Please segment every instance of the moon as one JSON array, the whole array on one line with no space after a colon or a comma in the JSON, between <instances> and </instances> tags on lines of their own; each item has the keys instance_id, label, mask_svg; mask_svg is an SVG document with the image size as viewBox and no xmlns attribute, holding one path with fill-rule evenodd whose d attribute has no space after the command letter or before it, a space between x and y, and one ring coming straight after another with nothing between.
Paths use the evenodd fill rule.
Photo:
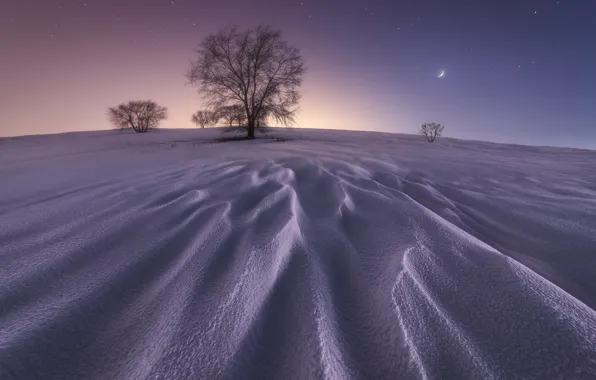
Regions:
<instances>
[{"instance_id":1,"label":"moon","mask_svg":"<svg viewBox=\"0 0 596 380\"><path fill-rule=\"evenodd\" d=\"M437 77L439 78L443 78L445 75L445 70L441 70Z\"/></svg>"}]
</instances>

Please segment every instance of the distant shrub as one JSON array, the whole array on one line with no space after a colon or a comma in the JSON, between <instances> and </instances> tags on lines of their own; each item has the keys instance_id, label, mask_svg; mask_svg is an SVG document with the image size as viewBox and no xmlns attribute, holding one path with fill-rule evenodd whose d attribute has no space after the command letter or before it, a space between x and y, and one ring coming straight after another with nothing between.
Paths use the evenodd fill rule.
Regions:
<instances>
[{"instance_id":1,"label":"distant shrub","mask_svg":"<svg viewBox=\"0 0 596 380\"><path fill-rule=\"evenodd\" d=\"M444 126L437 123L426 123L421 126L419 133L423 135L427 138L428 142L434 142L436 138L442 136L442 133L444 129Z\"/></svg>"},{"instance_id":2,"label":"distant shrub","mask_svg":"<svg viewBox=\"0 0 596 380\"><path fill-rule=\"evenodd\" d=\"M161 121L167 119L167 108L159 105L153 101L148 100L146 101L131 101L121 104L116 107L109 108L108 113L110 121L116 128L121 129L132 128L138 133L143 133L150 129L157 128Z\"/></svg>"}]
</instances>

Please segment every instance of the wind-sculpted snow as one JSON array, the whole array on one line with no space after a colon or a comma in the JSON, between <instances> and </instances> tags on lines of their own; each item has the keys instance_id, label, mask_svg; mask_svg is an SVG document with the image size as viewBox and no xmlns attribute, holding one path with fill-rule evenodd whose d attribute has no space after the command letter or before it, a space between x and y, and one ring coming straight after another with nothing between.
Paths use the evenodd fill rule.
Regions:
<instances>
[{"instance_id":1,"label":"wind-sculpted snow","mask_svg":"<svg viewBox=\"0 0 596 380\"><path fill-rule=\"evenodd\" d=\"M596 379L596 155L595 151L514 146L444 139L429 145L419 137L362 132L285 130L270 132L276 138L214 144L215 130L196 131L162 131L143 135L103 132L24 137L0 142L0 379L578 379Z\"/></svg>"}]
</instances>

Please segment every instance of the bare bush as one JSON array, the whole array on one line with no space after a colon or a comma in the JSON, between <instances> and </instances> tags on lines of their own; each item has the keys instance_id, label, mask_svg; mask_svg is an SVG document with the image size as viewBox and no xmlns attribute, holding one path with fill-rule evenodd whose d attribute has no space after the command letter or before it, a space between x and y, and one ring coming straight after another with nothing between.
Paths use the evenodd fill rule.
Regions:
<instances>
[{"instance_id":1,"label":"bare bush","mask_svg":"<svg viewBox=\"0 0 596 380\"><path fill-rule=\"evenodd\" d=\"M146 101L131 101L121 104L116 107L110 107L108 111L108 116L112 124L119 129L133 128L138 133L143 133L152 128L157 128L161 121L167 119L167 108L159 105L153 101L148 100Z\"/></svg>"},{"instance_id":2,"label":"bare bush","mask_svg":"<svg viewBox=\"0 0 596 380\"><path fill-rule=\"evenodd\" d=\"M443 133L444 126L437 123L426 123L421 126L420 130L420 134L424 135L427 139L430 142L434 142L436 138L442 136L442 131Z\"/></svg>"},{"instance_id":3,"label":"bare bush","mask_svg":"<svg viewBox=\"0 0 596 380\"><path fill-rule=\"evenodd\" d=\"M207 37L197 51L199 57L192 65L187 75L190 82L197 85L200 93L205 97L211 109L220 110L225 106L242 105L249 139L254 137L255 128L264 113L285 125L293 123L300 96L298 89L301 85L305 67L299 49L284 41L280 32L268 26L260 26L255 29L242 31L237 28L229 28Z\"/></svg>"},{"instance_id":4,"label":"bare bush","mask_svg":"<svg viewBox=\"0 0 596 380\"><path fill-rule=\"evenodd\" d=\"M191 120L191 121L199 127L204 128L207 126L215 124L217 120L213 112L208 111L204 110L200 110L193 114Z\"/></svg>"}]
</instances>

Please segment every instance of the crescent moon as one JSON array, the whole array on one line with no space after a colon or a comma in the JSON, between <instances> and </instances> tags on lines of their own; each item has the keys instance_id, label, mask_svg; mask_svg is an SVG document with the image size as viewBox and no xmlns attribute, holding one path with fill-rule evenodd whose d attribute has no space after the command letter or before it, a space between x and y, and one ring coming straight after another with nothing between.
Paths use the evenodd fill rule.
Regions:
<instances>
[{"instance_id":1,"label":"crescent moon","mask_svg":"<svg viewBox=\"0 0 596 380\"><path fill-rule=\"evenodd\" d=\"M444 69L443 71L442 69L440 73L438 76L438 78L440 78L444 77L445 73Z\"/></svg>"}]
</instances>

